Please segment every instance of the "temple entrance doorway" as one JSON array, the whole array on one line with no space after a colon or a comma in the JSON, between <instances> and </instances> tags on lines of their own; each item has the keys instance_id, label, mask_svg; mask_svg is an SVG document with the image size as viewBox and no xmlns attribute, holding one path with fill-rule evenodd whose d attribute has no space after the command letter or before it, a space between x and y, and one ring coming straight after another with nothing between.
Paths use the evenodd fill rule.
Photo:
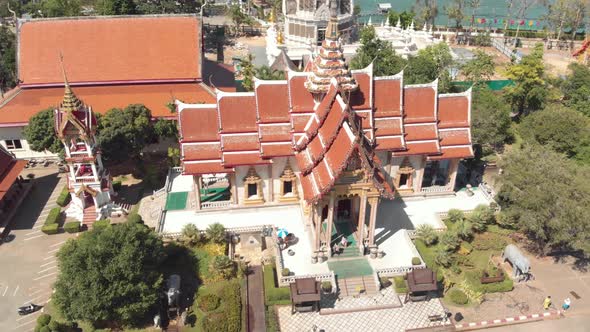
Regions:
<instances>
[{"instance_id":1,"label":"temple entrance doorway","mask_svg":"<svg viewBox=\"0 0 590 332\"><path fill-rule=\"evenodd\" d=\"M353 196L351 197L342 198L336 201L336 216L334 222L334 231L332 233L332 244L337 243L341 243L343 237L345 237L349 247L356 247L358 241L356 236L358 212L360 200L358 196Z\"/></svg>"},{"instance_id":2,"label":"temple entrance doorway","mask_svg":"<svg viewBox=\"0 0 590 332\"><path fill-rule=\"evenodd\" d=\"M93 196L87 192L83 192L83 196L84 208L86 208L94 206L94 203Z\"/></svg>"}]
</instances>

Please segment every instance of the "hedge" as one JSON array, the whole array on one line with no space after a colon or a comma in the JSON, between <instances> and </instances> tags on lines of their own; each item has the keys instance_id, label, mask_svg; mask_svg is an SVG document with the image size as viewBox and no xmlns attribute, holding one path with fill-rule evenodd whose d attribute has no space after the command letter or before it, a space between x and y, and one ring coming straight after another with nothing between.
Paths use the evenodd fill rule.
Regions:
<instances>
[{"instance_id":1,"label":"hedge","mask_svg":"<svg viewBox=\"0 0 590 332\"><path fill-rule=\"evenodd\" d=\"M205 331L220 331L237 332L241 331L242 319L241 313L242 309L240 286L238 279L234 279L228 282L221 290L220 294L222 306L219 310L209 313L203 320L203 327Z\"/></svg>"},{"instance_id":2,"label":"hedge","mask_svg":"<svg viewBox=\"0 0 590 332\"><path fill-rule=\"evenodd\" d=\"M44 225L41 229L41 231L46 234L50 235L57 234L58 232L59 225L56 223L52 223L54 224Z\"/></svg>"},{"instance_id":3,"label":"hedge","mask_svg":"<svg viewBox=\"0 0 590 332\"><path fill-rule=\"evenodd\" d=\"M58 197L56 201L56 202L59 206L64 207L70 202L71 198L71 196L68 190L67 185L62 191Z\"/></svg>"},{"instance_id":4,"label":"hedge","mask_svg":"<svg viewBox=\"0 0 590 332\"><path fill-rule=\"evenodd\" d=\"M403 276L397 276L393 278L395 286L396 293L400 294L407 293L407 288L406 283Z\"/></svg>"},{"instance_id":5,"label":"hedge","mask_svg":"<svg viewBox=\"0 0 590 332\"><path fill-rule=\"evenodd\" d=\"M198 306L202 311L206 312L210 312L218 308L220 304L220 299L217 295L213 294L206 294L204 295L199 297L197 301L198 301Z\"/></svg>"},{"instance_id":6,"label":"hedge","mask_svg":"<svg viewBox=\"0 0 590 332\"><path fill-rule=\"evenodd\" d=\"M280 327L279 327L277 314L273 306L268 306L266 309L266 332L278 332L280 331Z\"/></svg>"},{"instance_id":7,"label":"hedge","mask_svg":"<svg viewBox=\"0 0 590 332\"><path fill-rule=\"evenodd\" d=\"M132 213L127 216L127 221L133 223L143 223L142 217L138 214L136 213Z\"/></svg>"},{"instance_id":8,"label":"hedge","mask_svg":"<svg viewBox=\"0 0 590 332\"><path fill-rule=\"evenodd\" d=\"M60 220L59 221L61 214L61 209L60 207L56 207L52 209L51 209L45 221L44 225L58 224Z\"/></svg>"},{"instance_id":9,"label":"hedge","mask_svg":"<svg viewBox=\"0 0 590 332\"><path fill-rule=\"evenodd\" d=\"M113 190L118 192L121 188L122 186L122 182L120 180L116 180L112 182L112 184Z\"/></svg>"},{"instance_id":10,"label":"hedge","mask_svg":"<svg viewBox=\"0 0 590 332\"><path fill-rule=\"evenodd\" d=\"M283 304L290 304L290 292L289 288L280 288L275 286L275 269L268 265L264 265L264 279L265 299L266 305Z\"/></svg>"},{"instance_id":11,"label":"hedge","mask_svg":"<svg viewBox=\"0 0 590 332\"><path fill-rule=\"evenodd\" d=\"M37 324L39 324L41 326L45 326L49 324L51 320L51 316L48 314L41 314L37 319Z\"/></svg>"},{"instance_id":12,"label":"hedge","mask_svg":"<svg viewBox=\"0 0 590 332\"><path fill-rule=\"evenodd\" d=\"M457 289L452 289L449 294L449 296L452 302L456 304L461 305L467 304L468 300L468 298L466 294L462 291Z\"/></svg>"},{"instance_id":13,"label":"hedge","mask_svg":"<svg viewBox=\"0 0 590 332\"><path fill-rule=\"evenodd\" d=\"M99 220L94 222L93 225L93 229L102 229L110 226L110 219L102 219L104 220Z\"/></svg>"},{"instance_id":14,"label":"hedge","mask_svg":"<svg viewBox=\"0 0 590 332\"><path fill-rule=\"evenodd\" d=\"M513 280L507 276L504 281L500 282L485 284L481 284L480 280L482 273L481 271L468 271L464 273L468 282L472 287L474 291L485 293L506 292L510 292L513 288Z\"/></svg>"},{"instance_id":15,"label":"hedge","mask_svg":"<svg viewBox=\"0 0 590 332\"><path fill-rule=\"evenodd\" d=\"M63 228L68 233L76 233L80 231L80 223L78 222L68 222L67 224L66 222Z\"/></svg>"}]
</instances>

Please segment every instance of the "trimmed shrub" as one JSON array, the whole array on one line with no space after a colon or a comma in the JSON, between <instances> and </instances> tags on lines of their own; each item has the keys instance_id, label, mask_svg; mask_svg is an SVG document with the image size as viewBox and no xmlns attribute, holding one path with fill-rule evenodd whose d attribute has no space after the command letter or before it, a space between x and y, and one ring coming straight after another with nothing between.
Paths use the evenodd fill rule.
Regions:
<instances>
[{"instance_id":1,"label":"trimmed shrub","mask_svg":"<svg viewBox=\"0 0 590 332\"><path fill-rule=\"evenodd\" d=\"M412 265L418 265L422 264L422 260L418 257L413 257L412 260Z\"/></svg>"},{"instance_id":2,"label":"trimmed shrub","mask_svg":"<svg viewBox=\"0 0 590 332\"><path fill-rule=\"evenodd\" d=\"M93 225L93 229L96 230L104 229L105 228L110 227L110 219L102 219L104 220L99 220L94 222Z\"/></svg>"},{"instance_id":3,"label":"trimmed shrub","mask_svg":"<svg viewBox=\"0 0 590 332\"><path fill-rule=\"evenodd\" d=\"M116 180L112 182L112 184L113 190L117 192L120 191L120 190L122 186L122 182L120 180Z\"/></svg>"},{"instance_id":4,"label":"trimmed shrub","mask_svg":"<svg viewBox=\"0 0 590 332\"><path fill-rule=\"evenodd\" d=\"M239 281L233 280L228 287L224 287L221 296L225 305L225 311L227 322L227 326L228 328L224 331L233 332L237 332L241 331L242 315L241 313L242 311L241 294Z\"/></svg>"},{"instance_id":5,"label":"trimmed shrub","mask_svg":"<svg viewBox=\"0 0 590 332\"><path fill-rule=\"evenodd\" d=\"M139 214L135 213L132 213L127 216L127 222L143 224L143 222L142 218Z\"/></svg>"},{"instance_id":6,"label":"trimmed shrub","mask_svg":"<svg viewBox=\"0 0 590 332\"><path fill-rule=\"evenodd\" d=\"M392 283L390 279L389 278L381 277L380 276L379 280L382 288L386 288L392 285Z\"/></svg>"},{"instance_id":7,"label":"trimmed shrub","mask_svg":"<svg viewBox=\"0 0 590 332\"><path fill-rule=\"evenodd\" d=\"M57 234L58 232L59 225L57 223L53 223L53 224L44 225L41 229L42 232L49 235Z\"/></svg>"},{"instance_id":8,"label":"trimmed shrub","mask_svg":"<svg viewBox=\"0 0 590 332\"><path fill-rule=\"evenodd\" d=\"M473 234L473 225L468 220L464 219L461 220L456 222L455 229L455 231L460 238L466 241L470 240L472 238Z\"/></svg>"},{"instance_id":9,"label":"trimmed shrub","mask_svg":"<svg viewBox=\"0 0 590 332\"><path fill-rule=\"evenodd\" d=\"M395 287L396 293L400 294L407 293L407 287L406 282L402 276L397 276L393 278Z\"/></svg>"},{"instance_id":10,"label":"trimmed shrub","mask_svg":"<svg viewBox=\"0 0 590 332\"><path fill-rule=\"evenodd\" d=\"M51 209L47 216L44 224L47 225L54 224L58 224L60 220L61 214L61 208L57 207Z\"/></svg>"},{"instance_id":11,"label":"trimmed shrub","mask_svg":"<svg viewBox=\"0 0 590 332\"><path fill-rule=\"evenodd\" d=\"M222 224L218 223L212 223L214 224L210 224L206 231L206 233L209 239L214 242L218 243L222 243L225 241L226 235L225 228Z\"/></svg>"},{"instance_id":12,"label":"trimmed shrub","mask_svg":"<svg viewBox=\"0 0 590 332\"><path fill-rule=\"evenodd\" d=\"M52 332L51 330L48 326L44 326L40 328L39 332Z\"/></svg>"},{"instance_id":13,"label":"trimmed shrub","mask_svg":"<svg viewBox=\"0 0 590 332\"><path fill-rule=\"evenodd\" d=\"M430 246L434 244L438 241L438 235L432 226L428 224L421 224L416 230L416 235L423 240L426 245Z\"/></svg>"},{"instance_id":14,"label":"trimmed shrub","mask_svg":"<svg viewBox=\"0 0 590 332\"><path fill-rule=\"evenodd\" d=\"M507 276L502 282L491 283L485 284L481 284L482 271L478 270L476 271L469 271L465 272L466 281L470 286L473 290L483 293L508 292L513 289L513 280Z\"/></svg>"},{"instance_id":15,"label":"trimmed shrub","mask_svg":"<svg viewBox=\"0 0 590 332\"><path fill-rule=\"evenodd\" d=\"M449 293L450 300L454 303L458 305L464 305L468 302L468 298L466 294L460 290L456 289L452 289Z\"/></svg>"},{"instance_id":16,"label":"trimmed shrub","mask_svg":"<svg viewBox=\"0 0 590 332\"><path fill-rule=\"evenodd\" d=\"M329 293L332 291L332 283L329 281L324 281L321 283L321 287L324 292Z\"/></svg>"},{"instance_id":17,"label":"trimmed shrub","mask_svg":"<svg viewBox=\"0 0 590 332\"><path fill-rule=\"evenodd\" d=\"M281 275L285 277L290 275L290 270L287 268L283 268L281 272Z\"/></svg>"},{"instance_id":18,"label":"trimmed shrub","mask_svg":"<svg viewBox=\"0 0 590 332\"><path fill-rule=\"evenodd\" d=\"M44 326L48 325L51 321L51 315L47 314L41 314L37 319L37 324L41 325L39 326Z\"/></svg>"},{"instance_id":19,"label":"trimmed shrub","mask_svg":"<svg viewBox=\"0 0 590 332\"><path fill-rule=\"evenodd\" d=\"M265 265L263 274L264 278L265 299L266 305L283 304L290 304L290 292L289 288L282 288L276 287L275 280L275 269L269 265Z\"/></svg>"},{"instance_id":20,"label":"trimmed shrub","mask_svg":"<svg viewBox=\"0 0 590 332\"><path fill-rule=\"evenodd\" d=\"M220 298L214 294L207 294L198 298L198 306L202 311L209 312L214 310L218 308L220 303Z\"/></svg>"},{"instance_id":21,"label":"trimmed shrub","mask_svg":"<svg viewBox=\"0 0 590 332\"><path fill-rule=\"evenodd\" d=\"M440 241L444 250L451 252L454 252L459 246L461 242L458 236L455 232L449 231L447 231L440 236Z\"/></svg>"},{"instance_id":22,"label":"trimmed shrub","mask_svg":"<svg viewBox=\"0 0 590 332\"><path fill-rule=\"evenodd\" d=\"M215 256L211 261L209 268L210 273L214 275L216 274L221 278L225 279L229 279L235 276L235 265L233 261L228 257L224 255L220 256Z\"/></svg>"},{"instance_id":23,"label":"trimmed shrub","mask_svg":"<svg viewBox=\"0 0 590 332\"><path fill-rule=\"evenodd\" d=\"M463 219L464 219L464 212L458 209L451 209L448 211L448 215L447 218L450 222L454 223Z\"/></svg>"},{"instance_id":24,"label":"trimmed shrub","mask_svg":"<svg viewBox=\"0 0 590 332\"><path fill-rule=\"evenodd\" d=\"M61 329L61 324L55 320L51 320L47 326L53 332L60 331Z\"/></svg>"},{"instance_id":25,"label":"trimmed shrub","mask_svg":"<svg viewBox=\"0 0 590 332\"><path fill-rule=\"evenodd\" d=\"M56 202L59 206L64 207L70 202L71 198L71 196L66 185L58 197L56 201Z\"/></svg>"},{"instance_id":26,"label":"trimmed shrub","mask_svg":"<svg viewBox=\"0 0 590 332\"><path fill-rule=\"evenodd\" d=\"M69 223L65 223L63 229L68 233L76 233L80 231L80 222L67 222Z\"/></svg>"},{"instance_id":27,"label":"trimmed shrub","mask_svg":"<svg viewBox=\"0 0 590 332\"><path fill-rule=\"evenodd\" d=\"M266 309L266 321L267 331L272 332L276 332L280 331L277 314L275 310L274 311L274 306L268 306Z\"/></svg>"}]
</instances>

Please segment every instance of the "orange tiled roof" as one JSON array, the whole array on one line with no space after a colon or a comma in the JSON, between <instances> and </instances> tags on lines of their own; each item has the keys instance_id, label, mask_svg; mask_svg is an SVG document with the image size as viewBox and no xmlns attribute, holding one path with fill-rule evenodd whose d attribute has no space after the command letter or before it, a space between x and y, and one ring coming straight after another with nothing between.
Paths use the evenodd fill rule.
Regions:
<instances>
[{"instance_id":1,"label":"orange tiled roof","mask_svg":"<svg viewBox=\"0 0 590 332\"><path fill-rule=\"evenodd\" d=\"M63 55L70 83L157 80L193 80L201 78L201 40L200 23L195 15L179 15L163 16L86 17L68 18L20 20L18 33L19 57L18 61L20 85L58 84L64 81L60 70L59 55Z\"/></svg>"},{"instance_id":2,"label":"orange tiled roof","mask_svg":"<svg viewBox=\"0 0 590 332\"><path fill-rule=\"evenodd\" d=\"M0 147L0 201L2 200L17 178L26 165L27 161L23 160L17 160L8 152L4 148Z\"/></svg>"},{"instance_id":3,"label":"orange tiled roof","mask_svg":"<svg viewBox=\"0 0 590 332\"><path fill-rule=\"evenodd\" d=\"M147 84L125 85L93 86L82 86L73 88L74 92L85 104L91 106L94 112L103 113L113 108L123 108L131 104L142 104L152 111L152 117L176 117L166 105L175 98L189 103L215 103L215 97L205 88L201 85L196 83L171 83L169 84ZM53 88L19 88L18 92L0 101L0 125L22 125L28 123L30 117L42 110L52 107L56 107L62 100L64 91L63 86Z\"/></svg>"},{"instance_id":4,"label":"orange tiled roof","mask_svg":"<svg viewBox=\"0 0 590 332\"><path fill-rule=\"evenodd\" d=\"M183 162L185 174L197 174L232 171L232 166L263 164L278 156L295 156L304 197L308 202L315 202L331 188L353 154L360 158L362 167L366 170L383 196L392 197L392 189L375 151L389 151L395 156L422 155L430 159L466 158L472 157L470 125L471 91L459 94L438 94L436 82L404 87L402 74L386 77L374 77L369 68L352 72L359 85L359 89L349 95L351 99L347 102L334 81L317 103L304 86L308 73L289 72L286 81L257 81L254 93L218 93L216 105L183 105L179 115L183 149ZM214 153L220 147L220 154Z\"/></svg>"}]
</instances>

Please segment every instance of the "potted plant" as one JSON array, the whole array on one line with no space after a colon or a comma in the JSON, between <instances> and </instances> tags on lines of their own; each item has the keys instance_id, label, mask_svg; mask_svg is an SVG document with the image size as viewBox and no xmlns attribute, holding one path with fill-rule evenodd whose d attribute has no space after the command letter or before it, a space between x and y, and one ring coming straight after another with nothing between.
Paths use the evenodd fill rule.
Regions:
<instances>
[{"instance_id":1,"label":"potted plant","mask_svg":"<svg viewBox=\"0 0 590 332\"><path fill-rule=\"evenodd\" d=\"M318 262L318 258L317 253L313 253L311 257L311 262L312 264L316 264Z\"/></svg>"},{"instance_id":2,"label":"potted plant","mask_svg":"<svg viewBox=\"0 0 590 332\"><path fill-rule=\"evenodd\" d=\"M284 277L289 276L291 272L290 271L288 268L283 268L281 272L281 275Z\"/></svg>"},{"instance_id":3,"label":"potted plant","mask_svg":"<svg viewBox=\"0 0 590 332\"><path fill-rule=\"evenodd\" d=\"M323 292L327 294L332 292L332 287L333 289L332 283L329 281L323 281L321 284L321 288Z\"/></svg>"},{"instance_id":4,"label":"potted plant","mask_svg":"<svg viewBox=\"0 0 590 332\"><path fill-rule=\"evenodd\" d=\"M422 262L420 258L418 257L413 257L411 263L412 261L412 265L415 266L422 264Z\"/></svg>"}]
</instances>

